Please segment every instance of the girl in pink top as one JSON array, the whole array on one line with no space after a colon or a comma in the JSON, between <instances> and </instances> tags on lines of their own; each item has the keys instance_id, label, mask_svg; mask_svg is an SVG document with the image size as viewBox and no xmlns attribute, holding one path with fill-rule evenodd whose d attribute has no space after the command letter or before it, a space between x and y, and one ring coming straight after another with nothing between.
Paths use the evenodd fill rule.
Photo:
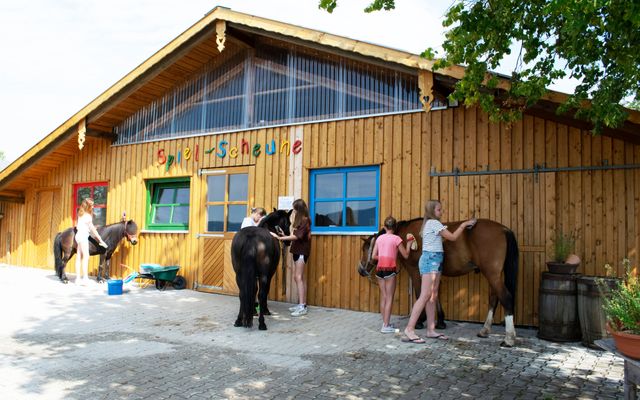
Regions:
<instances>
[{"instance_id":1,"label":"girl in pink top","mask_svg":"<svg viewBox=\"0 0 640 400\"><path fill-rule=\"evenodd\" d=\"M373 258L377 260L376 275L380 292L380 311L382 315L383 323L381 330L382 333L395 333L395 327L390 324L390 317L396 283L396 278L397 272L396 261L398 250L405 259L409 257L411 241L407 241L406 246L401 246L403 241L400 237L394 234L397 223L395 219L390 216L385 219L384 224L385 233L379 236L375 241L373 252Z\"/></svg>"}]
</instances>

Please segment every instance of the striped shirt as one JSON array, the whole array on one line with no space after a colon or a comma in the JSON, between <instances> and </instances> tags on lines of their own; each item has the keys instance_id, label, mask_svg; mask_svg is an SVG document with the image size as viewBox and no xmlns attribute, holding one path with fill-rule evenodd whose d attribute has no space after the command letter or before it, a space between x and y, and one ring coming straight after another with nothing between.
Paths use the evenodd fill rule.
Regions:
<instances>
[{"instance_id":1,"label":"striped shirt","mask_svg":"<svg viewBox=\"0 0 640 400\"><path fill-rule=\"evenodd\" d=\"M422 250L432 252L443 252L442 238L440 235L441 231L447 228L439 220L435 219L429 219L426 223L424 229L422 233L423 239L423 246Z\"/></svg>"}]
</instances>

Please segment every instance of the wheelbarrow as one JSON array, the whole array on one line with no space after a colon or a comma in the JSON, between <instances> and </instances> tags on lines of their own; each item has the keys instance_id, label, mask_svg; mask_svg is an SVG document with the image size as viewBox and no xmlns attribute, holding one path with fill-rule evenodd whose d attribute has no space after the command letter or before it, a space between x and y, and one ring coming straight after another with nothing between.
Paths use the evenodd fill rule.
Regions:
<instances>
[{"instance_id":1,"label":"wheelbarrow","mask_svg":"<svg viewBox=\"0 0 640 400\"><path fill-rule=\"evenodd\" d=\"M166 288L167 283L171 283L174 289L179 290L186 288L186 280L183 276L177 275L180 268L179 266L162 266L158 264L141 264L140 272L134 271L124 279L124 283L128 283L135 279L139 278L143 279L154 280L156 289L163 290Z\"/></svg>"}]
</instances>

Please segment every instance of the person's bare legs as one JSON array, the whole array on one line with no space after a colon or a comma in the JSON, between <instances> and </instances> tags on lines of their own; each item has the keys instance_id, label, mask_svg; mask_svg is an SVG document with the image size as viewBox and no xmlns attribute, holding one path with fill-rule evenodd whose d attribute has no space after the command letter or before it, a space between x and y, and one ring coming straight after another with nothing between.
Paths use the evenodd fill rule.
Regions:
<instances>
[{"instance_id":1,"label":"person's bare legs","mask_svg":"<svg viewBox=\"0 0 640 400\"><path fill-rule=\"evenodd\" d=\"M428 301L432 296L432 289L434 280L436 273L421 274L421 288L420 295L413 306L409 321L404 331L405 335L411 340L415 339L418 337L415 332L415 326Z\"/></svg>"},{"instance_id":2,"label":"person's bare legs","mask_svg":"<svg viewBox=\"0 0 640 400\"><path fill-rule=\"evenodd\" d=\"M81 241L77 243L77 251L75 263L76 271L76 284L84 282L88 279L88 266L89 246L88 241Z\"/></svg>"},{"instance_id":3,"label":"person's bare legs","mask_svg":"<svg viewBox=\"0 0 640 400\"><path fill-rule=\"evenodd\" d=\"M306 287L304 279L305 262L303 261L301 256L297 261L294 262L293 277L297 287L298 296L298 300L299 304L303 304L306 305Z\"/></svg>"},{"instance_id":4,"label":"person's bare legs","mask_svg":"<svg viewBox=\"0 0 640 400\"><path fill-rule=\"evenodd\" d=\"M384 326L390 326L390 319L391 311L393 304L393 298L395 290L396 284L396 277L394 276L387 279L378 278L378 282L380 289L380 311L382 315L383 323Z\"/></svg>"},{"instance_id":5,"label":"person's bare legs","mask_svg":"<svg viewBox=\"0 0 640 400\"><path fill-rule=\"evenodd\" d=\"M433 277L432 281L431 294L428 300L426 305L427 323L427 328L426 337L439 338L448 339L445 335L435 331L435 312L436 304L438 296L438 292L441 275L441 273L429 273Z\"/></svg>"}]
</instances>

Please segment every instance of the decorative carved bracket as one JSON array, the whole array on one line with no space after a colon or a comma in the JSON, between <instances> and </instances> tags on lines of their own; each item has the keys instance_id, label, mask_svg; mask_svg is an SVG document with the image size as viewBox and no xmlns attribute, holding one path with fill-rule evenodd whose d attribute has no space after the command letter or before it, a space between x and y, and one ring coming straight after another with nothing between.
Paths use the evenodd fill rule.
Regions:
<instances>
[{"instance_id":1,"label":"decorative carved bracket","mask_svg":"<svg viewBox=\"0 0 640 400\"><path fill-rule=\"evenodd\" d=\"M86 130L87 132L86 125L86 120L84 117L78 124L78 147L81 151L83 149L85 140L86 138Z\"/></svg>"},{"instance_id":2,"label":"decorative carved bracket","mask_svg":"<svg viewBox=\"0 0 640 400\"><path fill-rule=\"evenodd\" d=\"M223 51L225 47L226 35L225 37L226 27L226 22L223 20L217 20L216 23L216 42L219 52Z\"/></svg>"},{"instance_id":3,"label":"decorative carved bracket","mask_svg":"<svg viewBox=\"0 0 640 400\"><path fill-rule=\"evenodd\" d=\"M434 100L433 85L433 72L425 70L420 70L419 73L418 81L420 92L420 97L419 99L423 106L424 111L431 111L431 104Z\"/></svg>"}]
</instances>

